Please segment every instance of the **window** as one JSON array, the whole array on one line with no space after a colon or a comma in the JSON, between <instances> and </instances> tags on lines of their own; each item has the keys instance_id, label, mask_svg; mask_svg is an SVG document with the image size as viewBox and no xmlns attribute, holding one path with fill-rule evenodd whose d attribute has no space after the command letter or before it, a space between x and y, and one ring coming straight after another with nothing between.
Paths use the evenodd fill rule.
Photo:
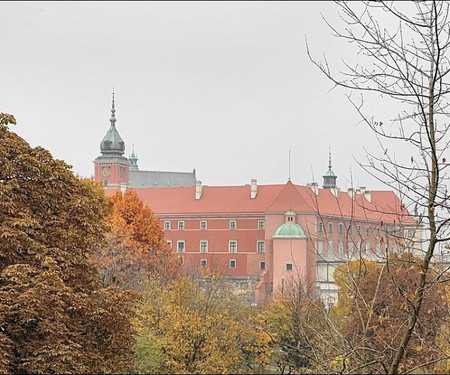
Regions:
<instances>
[{"instance_id":1,"label":"window","mask_svg":"<svg viewBox=\"0 0 450 375\"><path fill-rule=\"evenodd\" d=\"M344 227L343 223L339 223L339 230L338 228L339 234L343 234Z\"/></svg>"},{"instance_id":2,"label":"window","mask_svg":"<svg viewBox=\"0 0 450 375\"><path fill-rule=\"evenodd\" d=\"M206 230L207 228L207 221L200 221L200 229L202 230Z\"/></svg>"},{"instance_id":3,"label":"window","mask_svg":"<svg viewBox=\"0 0 450 375\"><path fill-rule=\"evenodd\" d=\"M263 241L257 241L257 252L260 253L264 253L265 251L265 242Z\"/></svg>"},{"instance_id":4,"label":"window","mask_svg":"<svg viewBox=\"0 0 450 375\"><path fill-rule=\"evenodd\" d=\"M185 241L183 240L178 240L177 243L177 252L185 252Z\"/></svg>"},{"instance_id":5,"label":"window","mask_svg":"<svg viewBox=\"0 0 450 375\"><path fill-rule=\"evenodd\" d=\"M108 186L108 181L106 178L103 182L104 187L105 186Z\"/></svg>"},{"instance_id":6,"label":"window","mask_svg":"<svg viewBox=\"0 0 450 375\"><path fill-rule=\"evenodd\" d=\"M339 240L338 245L338 253L341 257L343 255L344 249L344 242L341 240Z\"/></svg>"},{"instance_id":7,"label":"window","mask_svg":"<svg viewBox=\"0 0 450 375\"><path fill-rule=\"evenodd\" d=\"M333 224L334 223L330 222L328 224L328 232L331 233L333 232Z\"/></svg>"},{"instance_id":8,"label":"window","mask_svg":"<svg viewBox=\"0 0 450 375\"><path fill-rule=\"evenodd\" d=\"M167 243L170 248L172 247L172 241L171 240L167 240Z\"/></svg>"},{"instance_id":9,"label":"window","mask_svg":"<svg viewBox=\"0 0 450 375\"><path fill-rule=\"evenodd\" d=\"M333 253L333 249L334 245L333 244L333 240L328 240L328 254L332 254Z\"/></svg>"},{"instance_id":10,"label":"window","mask_svg":"<svg viewBox=\"0 0 450 375\"><path fill-rule=\"evenodd\" d=\"M232 253L236 253L237 251L237 241L235 240L230 240L229 243L229 252Z\"/></svg>"},{"instance_id":11,"label":"window","mask_svg":"<svg viewBox=\"0 0 450 375\"><path fill-rule=\"evenodd\" d=\"M357 250L358 254L361 254L361 247L362 243L363 242L359 241L357 243Z\"/></svg>"},{"instance_id":12,"label":"window","mask_svg":"<svg viewBox=\"0 0 450 375\"><path fill-rule=\"evenodd\" d=\"M201 240L200 243L200 252L203 253L207 253L208 251L208 241L206 240Z\"/></svg>"},{"instance_id":13,"label":"window","mask_svg":"<svg viewBox=\"0 0 450 375\"><path fill-rule=\"evenodd\" d=\"M293 267L293 264L291 263L286 263L286 271L292 271Z\"/></svg>"},{"instance_id":14,"label":"window","mask_svg":"<svg viewBox=\"0 0 450 375\"><path fill-rule=\"evenodd\" d=\"M178 221L178 230L184 230L184 221Z\"/></svg>"},{"instance_id":15,"label":"window","mask_svg":"<svg viewBox=\"0 0 450 375\"><path fill-rule=\"evenodd\" d=\"M259 266L260 270L264 270L265 268L265 261L261 261L260 264L260 268Z\"/></svg>"},{"instance_id":16,"label":"window","mask_svg":"<svg viewBox=\"0 0 450 375\"><path fill-rule=\"evenodd\" d=\"M236 230L237 226L236 224L236 220L230 220L229 226L230 224L230 230Z\"/></svg>"},{"instance_id":17,"label":"window","mask_svg":"<svg viewBox=\"0 0 450 375\"><path fill-rule=\"evenodd\" d=\"M368 258L371 254L371 246L370 242L366 242L365 245L365 251L367 257L368 255Z\"/></svg>"},{"instance_id":18,"label":"window","mask_svg":"<svg viewBox=\"0 0 450 375\"><path fill-rule=\"evenodd\" d=\"M358 225L357 228L357 233L361 235L361 229L362 231L361 225Z\"/></svg>"},{"instance_id":19,"label":"window","mask_svg":"<svg viewBox=\"0 0 450 375\"><path fill-rule=\"evenodd\" d=\"M167 231L171 229L171 222L169 221L165 221L164 224L164 230L165 230Z\"/></svg>"},{"instance_id":20,"label":"window","mask_svg":"<svg viewBox=\"0 0 450 375\"><path fill-rule=\"evenodd\" d=\"M259 220L258 223L258 229L260 230L264 230L265 228L265 221L263 220Z\"/></svg>"},{"instance_id":21,"label":"window","mask_svg":"<svg viewBox=\"0 0 450 375\"><path fill-rule=\"evenodd\" d=\"M351 234L349 235L353 234L353 228L352 224L349 224L348 230L348 234Z\"/></svg>"},{"instance_id":22,"label":"window","mask_svg":"<svg viewBox=\"0 0 450 375\"><path fill-rule=\"evenodd\" d=\"M376 236L379 237L380 235L380 229L378 226L376 229Z\"/></svg>"},{"instance_id":23,"label":"window","mask_svg":"<svg viewBox=\"0 0 450 375\"><path fill-rule=\"evenodd\" d=\"M378 242L376 244L376 252L378 256L381 256L382 255L381 248L381 244L382 243Z\"/></svg>"},{"instance_id":24,"label":"window","mask_svg":"<svg viewBox=\"0 0 450 375\"><path fill-rule=\"evenodd\" d=\"M236 268L236 261L235 259L231 259L229 264L230 266L230 268Z\"/></svg>"},{"instance_id":25,"label":"window","mask_svg":"<svg viewBox=\"0 0 450 375\"><path fill-rule=\"evenodd\" d=\"M409 228L408 231L408 238L413 238L414 236L414 230L413 228Z\"/></svg>"},{"instance_id":26,"label":"window","mask_svg":"<svg viewBox=\"0 0 450 375\"><path fill-rule=\"evenodd\" d=\"M321 233L324 231L324 227L323 222L319 222L318 225L318 232Z\"/></svg>"},{"instance_id":27,"label":"window","mask_svg":"<svg viewBox=\"0 0 450 375\"><path fill-rule=\"evenodd\" d=\"M369 236L370 234L370 227L368 226L366 226L365 231L366 236Z\"/></svg>"},{"instance_id":28,"label":"window","mask_svg":"<svg viewBox=\"0 0 450 375\"><path fill-rule=\"evenodd\" d=\"M205 259L201 259L201 267L206 267L207 265L207 260Z\"/></svg>"},{"instance_id":29,"label":"window","mask_svg":"<svg viewBox=\"0 0 450 375\"><path fill-rule=\"evenodd\" d=\"M318 240L317 243L317 253L320 255L324 254L323 253L323 240Z\"/></svg>"},{"instance_id":30,"label":"window","mask_svg":"<svg viewBox=\"0 0 450 375\"><path fill-rule=\"evenodd\" d=\"M351 241L349 241L347 245L348 249L349 256L350 255L352 254L354 249L353 248L353 242Z\"/></svg>"}]
</instances>

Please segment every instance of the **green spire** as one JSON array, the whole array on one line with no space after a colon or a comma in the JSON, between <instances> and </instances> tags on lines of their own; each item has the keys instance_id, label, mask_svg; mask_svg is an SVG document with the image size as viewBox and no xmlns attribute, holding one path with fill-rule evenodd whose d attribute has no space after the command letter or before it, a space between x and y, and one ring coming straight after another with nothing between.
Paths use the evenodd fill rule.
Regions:
<instances>
[{"instance_id":1,"label":"green spire","mask_svg":"<svg viewBox=\"0 0 450 375\"><path fill-rule=\"evenodd\" d=\"M113 86L112 101L111 118L110 117L111 126L114 127L115 127L116 120L115 115L115 107L114 92L114 88Z\"/></svg>"}]
</instances>

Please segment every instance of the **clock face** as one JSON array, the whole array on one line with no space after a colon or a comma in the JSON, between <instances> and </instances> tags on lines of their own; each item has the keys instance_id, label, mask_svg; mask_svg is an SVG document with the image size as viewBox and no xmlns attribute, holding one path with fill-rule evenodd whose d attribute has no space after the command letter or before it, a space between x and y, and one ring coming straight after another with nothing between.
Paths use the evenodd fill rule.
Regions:
<instances>
[{"instance_id":1,"label":"clock face","mask_svg":"<svg viewBox=\"0 0 450 375\"><path fill-rule=\"evenodd\" d=\"M109 167L103 167L102 170L102 174L105 178L106 177L110 176L111 170L111 168Z\"/></svg>"}]
</instances>

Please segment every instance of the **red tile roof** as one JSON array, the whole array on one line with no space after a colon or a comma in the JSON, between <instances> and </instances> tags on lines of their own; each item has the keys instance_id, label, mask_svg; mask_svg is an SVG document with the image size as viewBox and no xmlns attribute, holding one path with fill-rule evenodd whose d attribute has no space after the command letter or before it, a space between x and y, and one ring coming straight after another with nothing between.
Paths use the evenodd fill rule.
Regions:
<instances>
[{"instance_id":1,"label":"red tile roof","mask_svg":"<svg viewBox=\"0 0 450 375\"><path fill-rule=\"evenodd\" d=\"M381 221L388 223L416 224L415 221L395 194L390 191L372 191L370 201L362 194L355 193L353 200L347 192L337 191L336 197L331 190L323 189L318 189L318 195L308 186L295 185L289 180L286 184L270 185L258 185L256 198L250 199L250 185L240 186L202 186L202 195L199 200L195 200L196 187L138 188L131 189L159 216L170 215L182 215L231 214L263 214L267 212L285 212L290 209L298 214L305 213L315 213L322 216L333 217L352 218L356 220ZM107 191L109 196L113 191Z\"/></svg>"}]
</instances>

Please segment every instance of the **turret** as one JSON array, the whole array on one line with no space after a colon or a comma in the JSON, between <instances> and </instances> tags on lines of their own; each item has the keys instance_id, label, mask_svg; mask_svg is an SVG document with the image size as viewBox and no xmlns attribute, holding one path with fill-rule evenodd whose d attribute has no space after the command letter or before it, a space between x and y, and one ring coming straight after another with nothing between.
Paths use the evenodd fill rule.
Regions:
<instances>
[{"instance_id":1,"label":"turret","mask_svg":"<svg viewBox=\"0 0 450 375\"><path fill-rule=\"evenodd\" d=\"M331 159L331 150L329 150L329 163L327 172L323 175L324 182L323 184L323 188L326 189L335 189L336 187L336 181L337 177L332 170Z\"/></svg>"}]
</instances>

